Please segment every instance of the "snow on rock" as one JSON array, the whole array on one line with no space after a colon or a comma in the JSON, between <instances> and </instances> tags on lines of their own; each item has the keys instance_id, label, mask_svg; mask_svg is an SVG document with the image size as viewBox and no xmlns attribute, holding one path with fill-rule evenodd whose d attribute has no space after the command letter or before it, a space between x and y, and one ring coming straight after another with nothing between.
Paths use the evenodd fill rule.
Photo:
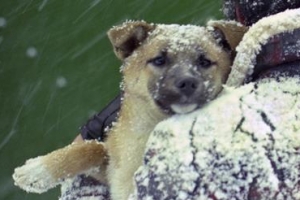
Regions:
<instances>
[{"instance_id":1,"label":"snow on rock","mask_svg":"<svg viewBox=\"0 0 300 200\"><path fill-rule=\"evenodd\" d=\"M58 199L61 200L72 200L76 199L85 200L109 200L109 192L108 187L104 184L99 183L98 181L93 178L89 176L81 175L78 176L74 178L64 180L64 184L62 184L61 190L62 196Z\"/></svg>"},{"instance_id":2,"label":"snow on rock","mask_svg":"<svg viewBox=\"0 0 300 200\"><path fill-rule=\"evenodd\" d=\"M237 48L238 54L234 62L233 67L227 82L227 85L236 87L241 85L247 77L251 75L255 64L255 60L257 53L261 50L261 46L267 42L269 38L279 33L291 31L299 27L300 21L300 9L294 9L285 11L278 14L263 18L253 25L249 30L244 36L243 40Z\"/></svg>"},{"instance_id":3,"label":"snow on rock","mask_svg":"<svg viewBox=\"0 0 300 200\"><path fill-rule=\"evenodd\" d=\"M300 97L299 78L289 78L278 82L272 79L262 81L256 84L249 84L238 89L225 90L222 96L209 104L205 108L188 115L176 116L159 124L149 138L144 159L144 163L135 174L136 189L135 193L131 195L131 199L175 199L180 200L201 199L205 200L254 199L274 200L285 199L300 199L300 173L299 169L300 163L300 156L299 152L300 144Z\"/></svg>"}]
</instances>

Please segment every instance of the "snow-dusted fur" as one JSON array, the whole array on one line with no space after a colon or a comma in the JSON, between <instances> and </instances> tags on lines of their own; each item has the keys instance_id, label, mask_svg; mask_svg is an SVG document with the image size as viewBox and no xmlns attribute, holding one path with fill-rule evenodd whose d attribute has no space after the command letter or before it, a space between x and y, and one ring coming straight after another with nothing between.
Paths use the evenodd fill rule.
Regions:
<instances>
[{"instance_id":1,"label":"snow-dusted fur","mask_svg":"<svg viewBox=\"0 0 300 200\"><path fill-rule=\"evenodd\" d=\"M199 110L187 115L175 116L159 124L149 138L146 148L144 165L140 167L135 175L136 191L132 194L130 199L137 199L144 200L149 199L206 200L210 199L223 200L235 199L244 200L248 199L271 200L300 200L300 156L299 152L300 146L300 76L296 75L292 77L283 77L278 80L271 78L266 78L254 83L250 83L242 86L243 82L252 72L255 59L261 47L268 39L276 34L287 32L300 28L300 9L284 11L283 13L265 18L252 26L237 48L238 52L234 62L233 68L228 80L228 85L218 98Z\"/></svg>"},{"instance_id":2,"label":"snow-dusted fur","mask_svg":"<svg viewBox=\"0 0 300 200\"><path fill-rule=\"evenodd\" d=\"M40 156L36 158L30 159L23 166L16 168L13 176L16 185L28 192L42 193L54 187L60 183L65 178L73 177L80 173L89 171L92 168L96 166L99 168L100 172L97 172L105 178L103 171L107 162L107 154L105 149L105 145L96 141L87 141L83 143L73 143L61 149L52 152L44 156Z\"/></svg>"},{"instance_id":3,"label":"snow-dusted fur","mask_svg":"<svg viewBox=\"0 0 300 200\"><path fill-rule=\"evenodd\" d=\"M40 155L40 157L33 158L26 161L25 165L21 168L17 168L13 177L16 180L18 180L18 185L22 186L23 190L32 192L39 193L47 191L49 187L50 188L55 187L57 182L52 175L45 167L42 160L43 159Z\"/></svg>"},{"instance_id":4,"label":"snow-dusted fur","mask_svg":"<svg viewBox=\"0 0 300 200\"><path fill-rule=\"evenodd\" d=\"M108 33L116 54L123 62L122 71L124 79L123 84L124 95L118 121L109 133L107 140L103 143L92 142L74 143L66 147L34 160L15 170L14 178L16 185L30 192L43 192L59 183L62 179L76 175L96 166L100 166L100 172L105 174L101 181L107 179L110 187L111 198L115 200L127 199L134 189L133 174L142 163L146 143L150 134L157 123L167 118L174 113L187 113L201 107L218 95L229 74L232 61L231 53L243 36L245 29L237 24L229 23L227 28L225 22L219 23L215 22L208 28L190 25L164 25L148 24L144 22L127 22L122 25L112 28ZM39 172L32 171L32 166L44 170ZM221 46L225 42L229 43L226 48ZM234 37L227 39L229 35Z\"/></svg>"}]
</instances>

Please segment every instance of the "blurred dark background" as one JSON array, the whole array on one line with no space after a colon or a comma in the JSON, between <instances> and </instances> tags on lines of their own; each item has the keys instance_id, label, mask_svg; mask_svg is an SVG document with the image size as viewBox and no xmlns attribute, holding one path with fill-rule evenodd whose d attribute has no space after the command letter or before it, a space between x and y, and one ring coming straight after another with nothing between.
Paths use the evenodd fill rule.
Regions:
<instances>
[{"instance_id":1,"label":"blurred dark background","mask_svg":"<svg viewBox=\"0 0 300 200\"><path fill-rule=\"evenodd\" d=\"M70 143L79 132L78 128L86 122L89 117L99 111L118 93L120 80L119 67L121 63L115 57L105 32L114 25L120 24L127 19L144 20L149 22L162 23L192 24L203 25L210 19L218 19L222 17L221 10L221 1L200 0L196 1L168 0L157 1L153 0L76 0L0 0L0 159L0 200L32 200L41 199L45 200L58 199L59 193L59 187L41 195L29 194L14 186L11 176L15 167L23 164L26 159L42 155Z\"/></svg>"}]
</instances>

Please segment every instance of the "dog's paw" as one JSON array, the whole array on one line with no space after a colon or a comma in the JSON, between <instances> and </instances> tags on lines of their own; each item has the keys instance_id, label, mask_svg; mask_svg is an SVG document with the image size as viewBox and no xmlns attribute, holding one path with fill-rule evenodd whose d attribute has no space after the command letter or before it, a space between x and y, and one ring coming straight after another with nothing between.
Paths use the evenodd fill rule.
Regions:
<instances>
[{"instance_id":1,"label":"dog's paw","mask_svg":"<svg viewBox=\"0 0 300 200\"><path fill-rule=\"evenodd\" d=\"M28 192L38 193L42 193L54 187L60 183L60 181L55 179L46 168L42 161L42 157L38 157L36 158L30 159L22 166L15 169L13 176L14 182L15 180L15 185L19 187Z\"/></svg>"}]
</instances>

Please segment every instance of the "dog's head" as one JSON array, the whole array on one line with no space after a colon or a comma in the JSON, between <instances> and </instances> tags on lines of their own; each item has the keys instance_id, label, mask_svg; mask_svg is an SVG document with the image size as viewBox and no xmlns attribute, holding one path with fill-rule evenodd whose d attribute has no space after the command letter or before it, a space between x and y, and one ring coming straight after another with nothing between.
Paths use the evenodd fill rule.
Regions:
<instances>
[{"instance_id":1,"label":"dog's head","mask_svg":"<svg viewBox=\"0 0 300 200\"><path fill-rule=\"evenodd\" d=\"M112 28L108 33L116 54L124 63L122 69L124 77L124 86L125 94L135 95L148 101L149 106L154 105L165 113L169 114L180 113L188 113L200 107L214 98L222 90L222 85L226 80L229 73L232 62L232 52L242 37L244 29L232 23L227 27L220 23L215 22L206 28L198 26L188 25L170 25L150 24L140 21L135 22L127 22L120 26Z\"/></svg>"}]
</instances>

